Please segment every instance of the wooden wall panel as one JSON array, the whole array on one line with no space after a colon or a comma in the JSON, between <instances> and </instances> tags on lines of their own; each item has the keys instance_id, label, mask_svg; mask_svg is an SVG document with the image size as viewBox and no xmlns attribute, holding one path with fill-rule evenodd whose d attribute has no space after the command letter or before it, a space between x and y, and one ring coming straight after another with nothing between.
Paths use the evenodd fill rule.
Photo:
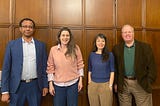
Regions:
<instances>
[{"instance_id":1,"label":"wooden wall panel","mask_svg":"<svg viewBox=\"0 0 160 106\"><path fill-rule=\"evenodd\" d=\"M8 104L0 101L0 106L8 106ZM1 94L0 97L1 99Z\"/></svg>"},{"instance_id":2,"label":"wooden wall panel","mask_svg":"<svg viewBox=\"0 0 160 106\"><path fill-rule=\"evenodd\" d=\"M10 19L9 21L10 17L10 0L0 0L0 22L1 24L5 24L10 23Z\"/></svg>"},{"instance_id":3,"label":"wooden wall panel","mask_svg":"<svg viewBox=\"0 0 160 106\"><path fill-rule=\"evenodd\" d=\"M48 53L50 49L53 44L53 37L50 33L49 35L50 31L48 28L39 28L37 29L36 30L34 36L35 38L45 43L47 47L47 51Z\"/></svg>"},{"instance_id":4,"label":"wooden wall panel","mask_svg":"<svg viewBox=\"0 0 160 106\"><path fill-rule=\"evenodd\" d=\"M82 54L84 54L84 50L85 50L83 47L83 40L82 31L77 29L76 30L74 29L70 30L72 31L75 41L76 44L80 47Z\"/></svg>"},{"instance_id":5,"label":"wooden wall panel","mask_svg":"<svg viewBox=\"0 0 160 106\"><path fill-rule=\"evenodd\" d=\"M52 96L49 94L46 95L48 96L42 97L42 102L41 106L53 106L53 96Z\"/></svg>"},{"instance_id":6,"label":"wooden wall panel","mask_svg":"<svg viewBox=\"0 0 160 106\"><path fill-rule=\"evenodd\" d=\"M87 26L98 26L113 27L114 25L114 20L113 16L114 12L113 7L114 0L85 0L85 22Z\"/></svg>"},{"instance_id":7,"label":"wooden wall panel","mask_svg":"<svg viewBox=\"0 0 160 106\"><path fill-rule=\"evenodd\" d=\"M155 28L160 28L160 20L159 22L160 16L160 0L146 0L146 27Z\"/></svg>"},{"instance_id":8,"label":"wooden wall panel","mask_svg":"<svg viewBox=\"0 0 160 106\"><path fill-rule=\"evenodd\" d=\"M134 26L135 27L141 27L142 25L142 0L117 0L117 26L121 26L125 24L130 24Z\"/></svg>"},{"instance_id":9,"label":"wooden wall panel","mask_svg":"<svg viewBox=\"0 0 160 106\"><path fill-rule=\"evenodd\" d=\"M160 89L158 88L156 89L154 89L153 92L153 97L152 95L153 99L153 106L159 106L160 104L160 99L159 101L160 95Z\"/></svg>"},{"instance_id":10,"label":"wooden wall panel","mask_svg":"<svg viewBox=\"0 0 160 106\"><path fill-rule=\"evenodd\" d=\"M157 75L157 79L153 86L153 88L157 88L155 89L159 88L160 90L160 76L159 78L160 74L160 66L159 68L160 62L160 47L159 46L160 42L159 44L160 40L159 39L160 31L147 31L146 34L146 42L148 42L151 46L152 47L155 58L156 63L157 67L157 72L158 70Z\"/></svg>"},{"instance_id":11,"label":"wooden wall panel","mask_svg":"<svg viewBox=\"0 0 160 106\"><path fill-rule=\"evenodd\" d=\"M49 0L16 0L15 5L15 22L18 23L19 23L20 20L25 17L29 17L33 19L38 24L49 24Z\"/></svg>"},{"instance_id":12,"label":"wooden wall panel","mask_svg":"<svg viewBox=\"0 0 160 106\"><path fill-rule=\"evenodd\" d=\"M14 33L13 38L16 39L22 36L21 35L21 34L18 27L14 27Z\"/></svg>"},{"instance_id":13,"label":"wooden wall panel","mask_svg":"<svg viewBox=\"0 0 160 106\"><path fill-rule=\"evenodd\" d=\"M3 59L4 59L4 55L6 48L6 46L9 40L9 29L7 28L0 28L0 51L1 49L0 56L0 71L2 69Z\"/></svg>"},{"instance_id":14,"label":"wooden wall panel","mask_svg":"<svg viewBox=\"0 0 160 106\"><path fill-rule=\"evenodd\" d=\"M52 13L52 20L53 18L52 23L54 25L65 25L69 26L70 25L82 25L82 0L52 0L52 11L51 9Z\"/></svg>"}]
</instances>

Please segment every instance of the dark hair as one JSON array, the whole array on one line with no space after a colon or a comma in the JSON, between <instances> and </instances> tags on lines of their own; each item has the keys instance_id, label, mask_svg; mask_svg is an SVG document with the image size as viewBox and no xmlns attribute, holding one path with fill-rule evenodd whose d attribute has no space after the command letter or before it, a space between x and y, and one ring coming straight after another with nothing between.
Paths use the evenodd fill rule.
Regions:
<instances>
[{"instance_id":1,"label":"dark hair","mask_svg":"<svg viewBox=\"0 0 160 106\"><path fill-rule=\"evenodd\" d=\"M33 24L33 28L35 28L35 23L32 19L28 18L23 18L19 23L19 27L22 27L22 23L25 21L31 21Z\"/></svg>"},{"instance_id":2,"label":"dark hair","mask_svg":"<svg viewBox=\"0 0 160 106\"><path fill-rule=\"evenodd\" d=\"M100 33L97 35L96 35L95 39L94 39L92 52L96 52L98 49L96 45L96 41L98 37L99 37L105 40L105 45L102 51L102 60L103 62L107 61L107 60L109 56L109 52L107 46L107 39L105 35Z\"/></svg>"},{"instance_id":3,"label":"dark hair","mask_svg":"<svg viewBox=\"0 0 160 106\"><path fill-rule=\"evenodd\" d=\"M74 58L74 59L77 58L75 48L76 50L76 45L74 41L74 38L72 34L70 29L67 27L62 27L59 32L58 35L58 42L56 43L61 44L60 37L62 32L64 31L68 31L70 36L70 41L69 41L67 46L67 50L65 54L65 56L75 57Z\"/></svg>"}]
</instances>

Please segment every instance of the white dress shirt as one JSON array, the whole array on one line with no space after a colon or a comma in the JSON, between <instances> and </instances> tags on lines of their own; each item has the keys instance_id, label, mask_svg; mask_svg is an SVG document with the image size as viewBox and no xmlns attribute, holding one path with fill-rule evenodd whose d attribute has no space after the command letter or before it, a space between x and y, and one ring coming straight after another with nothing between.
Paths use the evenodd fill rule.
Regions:
<instances>
[{"instance_id":1,"label":"white dress shirt","mask_svg":"<svg viewBox=\"0 0 160 106\"><path fill-rule=\"evenodd\" d=\"M22 75L21 79L23 80L34 79L32 78L37 78L37 72L36 68L37 70L36 63L36 54L35 43L32 37L32 40L30 42L26 42L22 37L23 47L23 66Z\"/></svg>"}]
</instances>

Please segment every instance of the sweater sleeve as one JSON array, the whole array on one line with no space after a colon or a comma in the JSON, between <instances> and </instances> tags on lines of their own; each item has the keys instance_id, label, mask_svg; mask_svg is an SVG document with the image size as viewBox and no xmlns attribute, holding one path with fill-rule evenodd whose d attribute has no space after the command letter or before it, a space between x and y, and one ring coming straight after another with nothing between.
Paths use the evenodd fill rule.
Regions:
<instances>
[{"instance_id":1,"label":"sweater sleeve","mask_svg":"<svg viewBox=\"0 0 160 106\"><path fill-rule=\"evenodd\" d=\"M51 48L48 59L47 64L47 74L54 74L55 72L55 68L53 54L53 48Z\"/></svg>"},{"instance_id":2,"label":"sweater sleeve","mask_svg":"<svg viewBox=\"0 0 160 106\"><path fill-rule=\"evenodd\" d=\"M110 68L111 70L109 71L114 72L115 70L115 68L114 63L115 65L114 61L114 57L111 51L110 56Z\"/></svg>"},{"instance_id":3,"label":"sweater sleeve","mask_svg":"<svg viewBox=\"0 0 160 106\"><path fill-rule=\"evenodd\" d=\"M92 57L91 52L88 59L88 71L91 72L92 70L91 59Z\"/></svg>"},{"instance_id":4,"label":"sweater sleeve","mask_svg":"<svg viewBox=\"0 0 160 106\"><path fill-rule=\"evenodd\" d=\"M78 45L76 45L77 49L76 51L77 59L77 69L79 70L84 68L84 64L82 56L81 51Z\"/></svg>"}]
</instances>

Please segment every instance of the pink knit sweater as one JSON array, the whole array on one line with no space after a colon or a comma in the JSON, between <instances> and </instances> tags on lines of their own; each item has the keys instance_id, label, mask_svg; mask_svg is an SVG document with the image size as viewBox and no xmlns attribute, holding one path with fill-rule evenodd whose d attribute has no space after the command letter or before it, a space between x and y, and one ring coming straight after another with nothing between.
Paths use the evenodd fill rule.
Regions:
<instances>
[{"instance_id":1,"label":"pink knit sweater","mask_svg":"<svg viewBox=\"0 0 160 106\"><path fill-rule=\"evenodd\" d=\"M48 64L47 69L47 73L51 75L52 73L54 77L48 79L51 80L52 80L58 83L70 81L75 79L79 77L80 75L78 70L83 69L84 67L84 65L81 52L79 47L80 46L76 45L77 49L76 50L77 59L73 61L70 59L66 58L64 53L62 49L63 48L59 48L61 47L57 45L58 46L53 46L50 51L50 53L48 59L47 66Z\"/></svg>"}]
</instances>

